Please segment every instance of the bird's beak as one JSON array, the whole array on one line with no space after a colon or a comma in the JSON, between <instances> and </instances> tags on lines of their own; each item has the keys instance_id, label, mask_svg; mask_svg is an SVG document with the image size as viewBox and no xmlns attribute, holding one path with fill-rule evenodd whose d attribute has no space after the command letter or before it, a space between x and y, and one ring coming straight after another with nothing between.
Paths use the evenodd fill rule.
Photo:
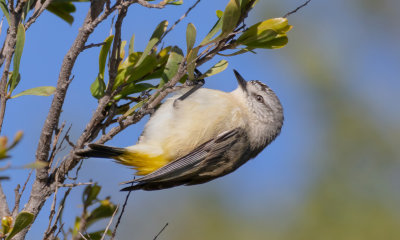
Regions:
<instances>
[{"instance_id":1,"label":"bird's beak","mask_svg":"<svg viewBox=\"0 0 400 240\"><path fill-rule=\"evenodd\" d=\"M233 70L236 78L241 89L245 92L247 91L247 82L235 69Z\"/></svg>"}]
</instances>

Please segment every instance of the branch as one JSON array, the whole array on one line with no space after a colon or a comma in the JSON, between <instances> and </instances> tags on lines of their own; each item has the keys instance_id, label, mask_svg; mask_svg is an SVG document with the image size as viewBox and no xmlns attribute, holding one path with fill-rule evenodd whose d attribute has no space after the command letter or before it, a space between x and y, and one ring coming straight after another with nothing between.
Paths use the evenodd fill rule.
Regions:
<instances>
[{"instance_id":1,"label":"branch","mask_svg":"<svg viewBox=\"0 0 400 240\"><path fill-rule=\"evenodd\" d=\"M31 169L25 182L21 191L20 193L19 190L19 183L18 186L18 191L16 191L15 202L14 207L12 211L12 215L14 219L17 215L19 210L20 200L26 188L27 184L28 183L31 176L33 172L33 169Z\"/></svg>"},{"instance_id":2,"label":"branch","mask_svg":"<svg viewBox=\"0 0 400 240\"><path fill-rule=\"evenodd\" d=\"M165 32L160 38L158 42L155 46L156 46L163 40L165 36L175 28L183 19L187 17L190 12L194 9L201 0L197 0L192 6L188 8L188 9L174 24L166 31Z\"/></svg>"},{"instance_id":3,"label":"branch","mask_svg":"<svg viewBox=\"0 0 400 240\"><path fill-rule=\"evenodd\" d=\"M116 232L120 223L122 216L125 210L126 205L131 193L131 191L129 191L126 196L121 212L119 216L115 227L112 233L112 235L110 239L111 240L113 240L115 238Z\"/></svg>"},{"instance_id":4,"label":"branch","mask_svg":"<svg viewBox=\"0 0 400 240\"><path fill-rule=\"evenodd\" d=\"M4 194L1 183L0 184L0 219L1 219L6 216L10 216L11 214L9 210L9 209L5 194Z\"/></svg>"},{"instance_id":5,"label":"branch","mask_svg":"<svg viewBox=\"0 0 400 240\"><path fill-rule=\"evenodd\" d=\"M4 48L2 50L1 55L0 66L5 59L5 65L3 71L0 82L0 133L1 133L3 122L5 115L6 103L8 99L7 88L7 82L9 75L10 67L12 59L14 52L14 47L16 43L17 29L17 24L19 21L19 16L10 11L10 19L9 28L6 36Z\"/></svg>"},{"instance_id":6,"label":"branch","mask_svg":"<svg viewBox=\"0 0 400 240\"><path fill-rule=\"evenodd\" d=\"M35 11L32 15L27 21L25 24L25 29L28 29L37 19L42 13L50 4L53 0L47 0L42 4L41 5L39 0L37 4L40 4L39 8L36 10Z\"/></svg>"},{"instance_id":7,"label":"branch","mask_svg":"<svg viewBox=\"0 0 400 240\"><path fill-rule=\"evenodd\" d=\"M154 240L156 240L159 236L166 228L169 224L168 221L164 226L153 239Z\"/></svg>"},{"instance_id":8,"label":"branch","mask_svg":"<svg viewBox=\"0 0 400 240\"><path fill-rule=\"evenodd\" d=\"M114 218L119 208L119 206L117 206L109 221L108 225L106 227L102 236L100 240L104 240L104 239L107 234L108 230L109 229Z\"/></svg>"},{"instance_id":9,"label":"branch","mask_svg":"<svg viewBox=\"0 0 400 240\"><path fill-rule=\"evenodd\" d=\"M165 7L165 6L168 2L168 0L162 0L160 3L156 4L151 4L144 0L137 0L137 4L138 3L143 6L149 8L156 8L161 9Z\"/></svg>"},{"instance_id":10,"label":"branch","mask_svg":"<svg viewBox=\"0 0 400 240\"><path fill-rule=\"evenodd\" d=\"M85 50L90 48L97 47L105 45L105 42L103 42L101 43L94 44L94 43L86 45L85 45L83 49Z\"/></svg>"},{"instance_id":11,"label":"branch","mask_svg":"<svg viewBox=\"0 0 400 240\"><path fill-rule=\"evenodd\" d=\"M62 108L70 82L70 78L73 67L78 56L83 50L89 36L92 33L99 23L106 19L111 13L123 6L132 4L134 1L124 1L126 2L117 1L112 7L108 8L102 13L104 6L104 1L93 1L91 7L77 36L70 49L64 57L52 103L41 133L36 153L36 161L47 161L48 159L51 141L55 129L58 123ZM49 185L49 183L47 168L45 168L36 170L36 179L33 184L30 196L28 202L25 206L24 210L32 213L36 217L38 214L47 198L55 191L55 185L53 184ZM23 239L30 228L26 228L17 235L14 239ZM65 180L67 171L63 174L59 174L61 183ZM68 158L62 162L65 163L68 159ZM76 146L81 148L83 146Z\"/></svg>"},{"instance_id":12,"label":"branch","mask_svg":"<svg viewBox=\"0 0 400 240\"><path fill-rule=\"evenodd\" d=\"M311 0L307 0L306 2L299 6L295 9L289 12L282 17L285 18L286 18L292 14L297 12L299 10L307 5Z\"/></svg>"}]
</instances>

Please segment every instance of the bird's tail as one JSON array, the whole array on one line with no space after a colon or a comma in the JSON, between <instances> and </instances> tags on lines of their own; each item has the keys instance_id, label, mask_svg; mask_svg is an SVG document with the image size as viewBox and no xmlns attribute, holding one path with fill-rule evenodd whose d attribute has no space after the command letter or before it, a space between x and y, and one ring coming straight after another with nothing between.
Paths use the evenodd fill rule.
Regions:
<instances>
[{"instance_id":1,"label":"bird's tail","mask_svg":"<svg viewBox=\"0 0 400 240\"><path fill-rule=\"evenodd\" d=\"M77 155L81 157L87 157L106 158L116 158L122 155L127 151L123 148L119 148L107 146L99 144L89 144L87 148L76 152L76 156Z\"/></svg>"},{"instance_id":2,"label":"bird's tail","mask_svg":"<svg viewBox=\"0 0 400 240\"><path fill-rule=\"evenodd\" d=\"M131 167L137 171L134 175L145 175L150 173L154 171L167 164L171 160L160 154L156 154L152 153L148 148L145 152L144 149L135 149L119 148L107 146L99 144L89 144L87 149L79 150L75 154L81 157L109 158L114 159L117 163L125 165Z\"/></svg>"}]
</instances>

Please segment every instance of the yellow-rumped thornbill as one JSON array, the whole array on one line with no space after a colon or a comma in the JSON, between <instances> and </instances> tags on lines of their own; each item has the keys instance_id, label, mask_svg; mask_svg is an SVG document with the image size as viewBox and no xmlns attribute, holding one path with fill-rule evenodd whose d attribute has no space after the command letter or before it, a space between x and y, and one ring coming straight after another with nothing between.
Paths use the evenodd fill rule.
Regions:
<instances>
[{"instance_id":1,"label":"yellow-rumped thornbill","mask_svg":"<svg viewBox=\"0 0 400 240\"><path fill-rule=\"evenodd\" d=\"M143 176L135 180L126 183L134 184L121 190L125 191L142 189L146 190L157 190L182 185L191 185L204 183L232 172L250 159L254 158L258 154L279 135L283 122L283 110L279 99L269 87L259 81L245 81L239 73L234 70L239 85L237 89L231 92L226 92L205 88L187 87L166 100L155 112L145 126L144 130L136 145L123 148L112 147L96 144L89 144L87 149L80 150L76 154L82 157L90 157L111 158L136 170L136 175Z\"/></svg>"}]
</instances>

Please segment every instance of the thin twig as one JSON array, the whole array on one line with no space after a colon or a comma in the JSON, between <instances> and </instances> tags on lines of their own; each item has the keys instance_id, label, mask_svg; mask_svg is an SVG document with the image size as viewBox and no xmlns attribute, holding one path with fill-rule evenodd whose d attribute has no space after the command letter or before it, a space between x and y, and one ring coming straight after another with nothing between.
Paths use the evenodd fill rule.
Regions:
<instances>
[{"instance_id":1,"label":"thin twig","mask_svg":"<svg viewBox=\"0 0 400 240\"><path fill-rule=\"evenodd\" d=\"M166 228L169 224L168 221L164 226L153 239L154 240L156 240L159 236Z\"/></svg>"},{"instance_id":2,"label":"thin twig","mask_svg":"<svg viewBox=\"0 0 400 240\"><path fill-rule=\"evenodd\" d=\"M39 9L37 9L27 21L25 24L25 29L28 29L37 19L42 13L50 4L53 0L47 0L42 4L40 5Z\"/></svg>"},{"instance_id":3,"label":"thin twig","mask_svg":"<svg viewBox=\"0 0 400 240\"><path fill-rule=\"evenodd\" d=\"M22 192L17 193L15 199L15 203L14 207L12 211L12 216L16 216L19 210L20 200L26 188L27 184L28 183L33 172L33 169L31 169L28 175L26 180L25 181L21 191Z\"/></svg>"},{"instance_id":4,"label":"thin twig","mask_svg":"<svg viewBox=\"0 0 400 240\"><path fill-rule=\"evenodd\" d=\"M297 12L299 10L307 5L311 0L307 0L306 2L299 6L295 9L287 13L282 17L285 18L286 18L292 14Z\"/></svg>"},{"instance_id":5,"label":"thin twig","mask_svg":"<svg viewBox=\"0 0 400 240\"><path fill-rule=\"evenodd\" d=\"M53 200L51 206L49 217L49 222L47 230L46 230L44 235L44 239L48 239L51 234L55 231L55 228L52 227L52 223L55 212L56 204L57 200L57 196L59 187L57 184L56 187L53 197ZM55 179L56 177L56 182L58 182L58 174L56 174ZM53 226L55 226L54 224ZM56 221L55 222L56 224Z\"/></svg>"},{"instance_id":6,"label":"thin twig","mask_svg":"<svg viewBox=\"0 0 400 240\"><path fill-rule=\"evenodd\" d=\"M92 182L87 182L83 183L79 183L65 184L59 184L58 187L70 187L68 188L79 186L87 185L91 185L94 183Z\"/></svg>"},{"instance_id":7,"label":"thin twig","mask_svg":"<svg viewBox=\"0 0 400 240\"><path fill-rule=\"evenodd\" d=\"M156 46L163 40L165 36L175 28L183 19L187 17L190 12L194 9L201 0L197 0L192 6L188 8L186 12L177 20L175 22L168 30L164 32L164 33L160 38L158 42L155 46Z\"/></svg>"},{"instance_id":8,"label":"thin twig","mask_svg":"<svg viewBox=\"0 0 400 240\"><path fill-rule=\"evenodd\" d=\"M111 225L114 218L119 208L119 206L117 206L108 223L102 236L100 240L104 240L104 239L107 234L108 230Z\"/></svg>"},{"instance_id":9,"label":"thin twig","mask_svg":"<svg viewBox=\"0 0 400 240\"><path fill-rule=\"evenodd\" d=\"M126 196L121 212L119 215L116 225L112 233L111 239L109 240L113 240L115 238L116 232L120 223L122 216L125 210L125 208L127 204L127 202L132 191L129 191ZM132 185L133 187L133 184Z\"/></svg>"},{"instance_id":10,"label":"thin twig","mask_svg":"<svg viewBox=\"0 0 400 240\"><path fill-rule=\"evenodd\" d=\"M100 42L102 43L94 43L86 45L83 47L83 50L89 49L90 48L102 46L106 44L105 42Z\"/></svg>"},{"instance_id":11,"label":"thin twig","mask_svg":"<svg viewBox=\"0 0 400 240\"><path fill-rule=\"evenodd\" d=\"M80 232L78 232L81 237L85 240L89 240Z\"/></svg>"}]
</instances>

